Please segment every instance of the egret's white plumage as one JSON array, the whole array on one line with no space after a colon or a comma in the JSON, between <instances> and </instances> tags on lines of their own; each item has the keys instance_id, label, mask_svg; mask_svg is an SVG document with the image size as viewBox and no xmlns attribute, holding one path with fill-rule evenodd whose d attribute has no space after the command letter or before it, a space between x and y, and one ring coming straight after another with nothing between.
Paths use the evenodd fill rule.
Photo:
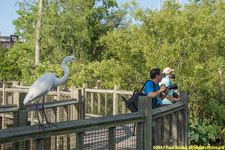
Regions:
<instances>
[{"instance_id":1,"label":"egret's white plumage","mask_svg":"<svg viewBox=\"0 0 225 150\"><path fill-rule=\"evenodd\" d=\"M56 77L53 73L49 72L50 73L47 73L43 75L33 83L33 84L30 88L28 93L23 102L25 106L28 103L32 102L35 99L39 97L43 96L49 92L50 90L54 88L53 84L56 79Z\"/></svg>"},{"instance_id":2,"label":"egret's white plumage","mask_svg":"<svg viewBox=\"0 0 225 150\"><path fill-rule=\"evenodd\" d=\"M64 76L61 78L57 78L54 74L50 72L43 75L33 83L33 84L30 88L28 93L23 102L25 106L28 103L32 102L33 100L45 95L46 94L51 90L58 86L62 84L68 79L69 73L69 69L66 65L66 63L70 61L71 62L77 62L73 56L69 56L65 58L64 59L62 62L62 67L65 72Z\"/></svg>"},{"instance_id":3,"label":"egret's white plumage","mask_svg":"<svg viewBox=\"0 0 225 150\"><path fill-rule=\"evenodd\" d=\"M57 78L54 74L50 72L43 75L33 83L33 84L30 88L27 95L24 100L23 102L24 104L25 105L32 102L34 100L42 96L43 96L56 87L62 84L68 79L69 73L69 69L66 65L66 63L70 61L71 62L77 62L81 63L79 61L74 58L76 57L70 56L69 56L65 58L64 59L62 62L62 67L65 73L63 77L61 78ZM45 116L46 121L49 125L49 123L47 120L46 115L44 111L44 98L43 101L42 109ZM46 127L40 124L40 121L38 117L39 125L39 129L40 127L41 126L43 130ZM36 110L38 109L37 107ZM38 107L38 104L37 105Z\"/></svg>"}]
</instances>

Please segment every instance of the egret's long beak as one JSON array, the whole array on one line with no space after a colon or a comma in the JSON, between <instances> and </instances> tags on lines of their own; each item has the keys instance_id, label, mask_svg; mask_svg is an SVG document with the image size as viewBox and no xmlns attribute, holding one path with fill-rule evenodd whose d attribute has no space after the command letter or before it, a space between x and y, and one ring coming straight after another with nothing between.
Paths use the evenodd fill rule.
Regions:
<instances>
[{"instance_id":1,"label":"egret's long beak","mask_svg":"<svg viewBox=\"0 0 225 150\"><path fill-rule=\"evenodd\" d=\"M79 63L84 65L80 60L76 59L75 61L77 61Z\"/></svg>"}]
</instances>

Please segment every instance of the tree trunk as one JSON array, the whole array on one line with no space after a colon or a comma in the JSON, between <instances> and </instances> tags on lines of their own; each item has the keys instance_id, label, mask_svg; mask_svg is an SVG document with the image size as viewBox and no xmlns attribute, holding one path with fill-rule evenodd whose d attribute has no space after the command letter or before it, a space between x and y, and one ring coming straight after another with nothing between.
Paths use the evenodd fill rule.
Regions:
<instances>
[{"instance_id":1,"label":"tree trunk","mask_svg":"<svg viewBox=\"0 0 225 150\"><path fill-rule=\"evenodd\" d=\"M159 12L161 9L161 0L159 0Z\"/></svg>"},{"instance_id":2,"label":"tree trunk","mask_svg":"<svg viewBox=\"0 0 225 150\"><path fill-rule=\"evenodd\" d=\"M39 6L37 19L36 32L36 37L35 52L35 66L38 65L40 58L40 34L41 20L42 10L43 4L43 0L39 0Z\"/></svg>"}]
</instances>

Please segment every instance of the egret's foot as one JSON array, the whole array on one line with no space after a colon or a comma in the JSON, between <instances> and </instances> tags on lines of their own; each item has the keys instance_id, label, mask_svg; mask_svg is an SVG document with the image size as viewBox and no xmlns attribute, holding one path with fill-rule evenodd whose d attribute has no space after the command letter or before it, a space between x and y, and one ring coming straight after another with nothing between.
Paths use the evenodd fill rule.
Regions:
<instances>
[{"instance_id":1,"label":"egret's foot","mask_svg":"<svg viewBox=\"0 0 225 150\"><path fill-rule=\"evenodd\" d=\"M50 125L55 126L53 127L58 127L56 125L47 121L46 122L48 125L50 129Z\"/></svg>"},{"instance_id":2,"label":"egret's foot","mask_svg":"<svg viewBox=\"0 0 225 150\"><path fill-rule=\"evenodd\" d=\"M42 124L41 124L37 125L39 126L39 130L41 129L44 130L48 128L44 125Z\"/></svg>"}]
</instances>

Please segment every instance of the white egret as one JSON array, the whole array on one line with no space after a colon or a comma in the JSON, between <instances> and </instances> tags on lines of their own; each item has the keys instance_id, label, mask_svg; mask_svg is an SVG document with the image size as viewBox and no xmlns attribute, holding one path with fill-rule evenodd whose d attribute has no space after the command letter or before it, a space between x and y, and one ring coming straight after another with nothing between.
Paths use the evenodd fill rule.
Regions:
<instances>
[{"instance_id":1,"label":"white egret","mask_svg":"<svg viewBox=\"0 0 225 150\"><path fill-rule=\"evenodd\" d=\"M63 59L62 64L61 64L65 73L63 77L61 78L57 78L54 74L50 72L43 75L33 83L28 92L23 102L25 106L30 103L34 100L43 96L43 100L42 109L46 122L49 126L50 128L50 124L54 126L56 126L53 124L48 122L44 109L45 99L45 95L50 91L56 87L63 84L68 78L69 74L69 69L66 65L67 62L77 62L82 63L73 56L69 56ZM40 128L41 127L44 131L45 126L40 123L40 121L38 113L38 104L40 103L37 103L36 108L36 113L38 118L39 126L39 130Z\"/></svg>"}]
</instances>

